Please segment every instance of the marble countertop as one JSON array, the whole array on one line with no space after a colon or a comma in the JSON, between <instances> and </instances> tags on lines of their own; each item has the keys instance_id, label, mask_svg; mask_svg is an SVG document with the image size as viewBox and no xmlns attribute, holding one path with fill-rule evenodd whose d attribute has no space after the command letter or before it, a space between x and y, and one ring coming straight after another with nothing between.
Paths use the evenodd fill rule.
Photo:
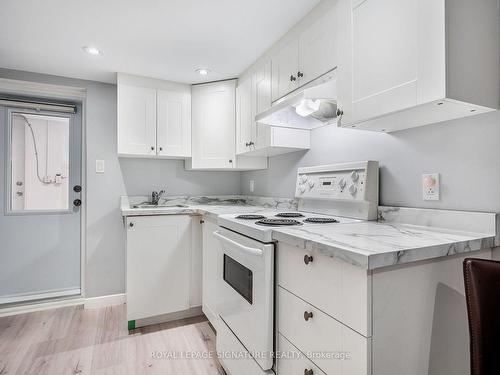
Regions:
<instances>
[{"instance_id":1,"label":"marble countertop","mask_svg":"<svg viewBox=\"0 0 500 375\"><path fill-rule=\"evenodd\" d=\"M338 258L355 265L371 270L389 266L481 250L500 245L498 238L499 226L498 214L490 213L387 207L380 206L378 221L365 221L353 223L312 225L281 228L273 228L272 238L277 241ZM163 200L163 204L180 204L188 207L178 207L137 209L130 206L144 201L146 197L122 197L121 204L122 216L129 216L180 214L199 214L216 220L220 214L254 213L272 210L292 210L297 208L295 200L244 196L223 196L221 197L170 197Z\"/></svg>"},{"instance_id":2,"label":"marble countertop","mask_svg":"<svg viewBox=\"0 0 500 375\"><path fill-rule=\"evenodd\" d=\"M341 259L352 264L371 270L383 267L452 255L494 247L495 235L490 233L473 233L443 228L437 228L399 223L361 222L352 224L312 226L280 228L273 231L273 239L311 251L317 251L323 254Z\"/></svg>"}]
</instances>

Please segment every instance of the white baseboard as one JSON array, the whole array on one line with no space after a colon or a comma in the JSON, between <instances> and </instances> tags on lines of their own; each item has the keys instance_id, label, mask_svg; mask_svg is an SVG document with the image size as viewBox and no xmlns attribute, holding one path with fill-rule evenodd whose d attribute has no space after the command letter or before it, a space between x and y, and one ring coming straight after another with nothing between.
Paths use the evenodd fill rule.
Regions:
<instances>
[{"instance_id":1,"label":"white baseboard","mask_svg":"<svg viewBox=\"0 0 500 375\"><path fill-rule=\"evenodd\" d=\"M110 306L118 305L126 303L126 293L109 295L102 296L89 298L85 299L84 308L89 309L96 308L100 308Z\"/></svg>"},{"instance_id":2,"label":"white baseboard","mask_svg":"<svg viewBox=\"0 0 500 375\"><path fill-rule=\"evenodd\" d=\"M33 312L70 306L83 305L85 301L85 299L81 297L74 298L67 298L58 300L39 302L9 307L0 308L0 317L2 317Z\"/></svg>"},{"instance_id":3,"label":"white baseboard","mask_svg":"<svg viewBox=\"0 0 500 375\"><path fill-rule=\"evenodd\" d=\"M36 293L22 293L11 295L5 295L0 298L0 305L4 305L18 303L32 303L38 301L58 298L67 297L76 297L81 295L81 289L71 288L66 289L60 289L48 290Z\"/></svg>"}]
</instances>

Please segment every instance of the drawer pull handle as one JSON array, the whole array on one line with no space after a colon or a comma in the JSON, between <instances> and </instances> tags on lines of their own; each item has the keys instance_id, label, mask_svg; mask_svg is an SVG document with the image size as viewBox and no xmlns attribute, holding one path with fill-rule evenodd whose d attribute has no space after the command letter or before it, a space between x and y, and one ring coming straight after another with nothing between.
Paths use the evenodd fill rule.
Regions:
<instances>
[{"instance_id":1,"label":"drawer pull handle","mask_svg":"<svg viewBox=\"0 0 500 375\"><path fill-rule=\"evenodd\" d=\"M311 312L305 311L304 313L304 317L305 321L307 321L312 318L313 318L313 312Z\"/></svg>"},{"instance_id":2,"label":"drawer pull handle","mask_svg":"<svg viewBox=\"0 0 500 375\"><path fill-rule=\"evenodd\" d=\"M304 369L304 375L312 375L314 374L313 369Z\"/></svg>"},{"instance_id":3,"label":"drawer pull handle","mask_svg":"<svg viewBox=\"0 0 500 375\"><path fill-rule=\"evenodd\" d=\"M313 262L313 257L308 255L304 255L304 262L307 266L310 262Z\"/></svg>"}]
</instances>

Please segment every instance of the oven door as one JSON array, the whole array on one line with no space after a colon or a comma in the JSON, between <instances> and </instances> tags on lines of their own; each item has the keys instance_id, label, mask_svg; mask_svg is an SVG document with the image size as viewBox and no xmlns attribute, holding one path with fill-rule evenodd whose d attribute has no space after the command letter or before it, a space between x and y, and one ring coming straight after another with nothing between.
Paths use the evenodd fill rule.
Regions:
<instances>
[{"instance_id":1,"label":"oven door","mask_svg":"<svg viewBox=\"0 0 500 375\"><path fill-rule=\"evenodd\" d=\"M213 234L219 240L222 250L222 260L219 270L219 275L222 279L220 291L217 298L217 310L221 319L248 351L263 370L271 369L273 364L272 354L273 350L274 310L274 245L259 242L222 228Z\"/></svg>"}]
</instances>

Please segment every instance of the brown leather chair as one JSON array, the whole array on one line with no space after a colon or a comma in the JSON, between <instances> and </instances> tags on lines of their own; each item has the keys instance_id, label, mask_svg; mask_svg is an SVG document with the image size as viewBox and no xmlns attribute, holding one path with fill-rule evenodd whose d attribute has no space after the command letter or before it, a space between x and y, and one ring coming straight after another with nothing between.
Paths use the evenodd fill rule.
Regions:
<instances>
[{"instance_id":1,"label":"brown leather chair","mask_svg":"<svg viewBox=\"0 0 500 375\"><path fill-rule=\"evenodd\" d=\"M500 375L500 262L496 261L470 258L466 258L463 263L466 300L468 315L470 339L470 349L471 375Z\"/></svg>"}]
</instances>

